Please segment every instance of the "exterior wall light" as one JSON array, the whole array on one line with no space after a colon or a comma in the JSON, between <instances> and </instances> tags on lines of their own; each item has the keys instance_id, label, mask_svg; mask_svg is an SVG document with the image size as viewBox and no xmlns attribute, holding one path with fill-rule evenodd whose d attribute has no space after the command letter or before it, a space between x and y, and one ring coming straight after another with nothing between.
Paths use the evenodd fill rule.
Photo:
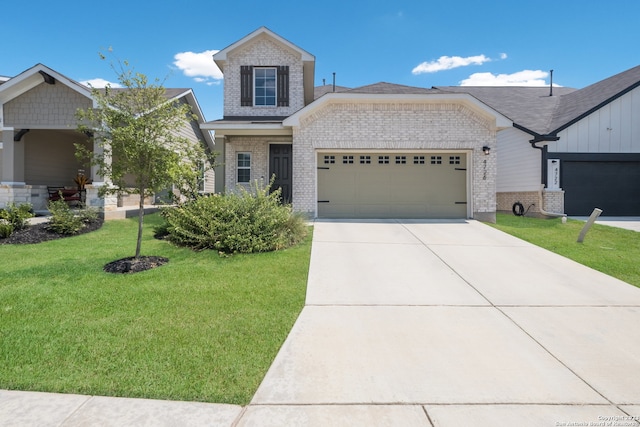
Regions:
<instances>
[{"instance_id":1,"label":"exterior wall light","mask_svg":"<svg viewBox=\"0 0 640 427\"><path fill-rule=\"evenodd\" d=\"M488 146L483 146L482 148L483 152L485 155L489 155L490 153L490 147Z\"/></svg>"}]
</instances>

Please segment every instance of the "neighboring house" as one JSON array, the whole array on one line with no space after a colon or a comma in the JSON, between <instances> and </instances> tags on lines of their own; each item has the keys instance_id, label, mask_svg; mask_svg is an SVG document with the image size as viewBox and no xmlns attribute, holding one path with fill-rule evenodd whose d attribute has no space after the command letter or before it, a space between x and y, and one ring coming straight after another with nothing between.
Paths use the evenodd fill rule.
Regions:
<instances>
[{"instance_id":1,"label":"neighboring house","mask_svg":"<svg viewBox=\"0 0 640 427\"><path fill-rule=\"evenodd\" d=\"M496 209L496 137L499 130L512 128L512 120L469 94L381 83L341 92L325 86L318 91L324 95L314 99L314 56L267 29L262 27L214 55L213 59L224 74L224 119L203 124L201 129L215 131L216 148L225 160L216 173L216 191L223 191L275 176L275 187L282 187L284 200L291 202L295 210L316 217L390 218L473 218L494 222Z\"/></svg>"},{"instance_id":2,"label":"neighboring house","mask_svg":"<svg viewBox=\"0 0 640 427\"><path fill-rule=\"evenodd\" d=\"M75 156L75 143L88 144L88 138L77 131L76 110L95 106L90 89L41 64L37 65L10 79L0 79L0 208L10 203L31 203L35 210L46 210L48 197L47 186L75 187L74 178L82 169L89 179L86 196L87 204L103 211L106 218L113 217L118 206L128 206L129 200L115 197L98 198L98 187L105 184L103 178L97 175L95 168L89 168L78 162ZM188 123L179 133L197 143L205 142L209 148L214 146L209 132L202 132L198 124L205 121L194 94L190 89L166 89L167 99L188 103L199 120ZM213 192L213 173L205 177L202 190L206 192Z\"/></svg>"},{"instance_id":3,"label":"neighboring house","mask_svg":"<svg viewBox=\"0 0 640 427\"><path fill-rule=\"evenodd\" d=\"M574 215L589 215L595 207L603 208L603 215L616 216L640 215L640 65L579 90L560 87L547 88L521 87L439 87L443 90L469 93L501 112L514 121L514 128L499 132L497 149L498 163L497 194L498 210L511 211L513 203L520 202L532 212L546 211ZM544 200L541 207L541 193Z\"/></svg>"}]
</instances>

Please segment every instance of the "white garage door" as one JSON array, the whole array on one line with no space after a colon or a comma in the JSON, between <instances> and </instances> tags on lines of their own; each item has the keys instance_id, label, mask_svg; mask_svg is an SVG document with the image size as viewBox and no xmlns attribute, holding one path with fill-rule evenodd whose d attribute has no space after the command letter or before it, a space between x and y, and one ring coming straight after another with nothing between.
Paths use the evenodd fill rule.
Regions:
<instances>
[{"instance_id":1,"label":"white garage door","mask_svg":"<svg viewBox=\"0 0 640 427\"><path fill-rule=\"evenodd\" d=\"M318 216L326 218L465 218L467 214L467 157L465 153L456 152L448 153L353 153L343 152L327 153L318 153Z\"/></svg>"}]
</instances>

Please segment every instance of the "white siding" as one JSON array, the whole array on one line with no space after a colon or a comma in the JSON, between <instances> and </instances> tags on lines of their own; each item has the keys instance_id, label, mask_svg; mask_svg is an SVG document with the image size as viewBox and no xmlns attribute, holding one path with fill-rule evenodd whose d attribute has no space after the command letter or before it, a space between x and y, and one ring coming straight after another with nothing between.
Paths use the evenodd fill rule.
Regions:
<instances>
[{"instance_id":1,"label":"white siding","mask_svg":"<svg viewBox=\"0 0 640 427\"><path fill-rule=\"evenodd\" d=\"M590 153L640 153L640 87L624 95L564 130L559 133L560 141L549 143L549 152Z\"/></svg>"},{"instance_id":2,"label":"white siding","mask_svg":"<svg viewBox=\"0 0 640 427\"><path fill-rule=\"evenodd\" d=\"M538 191L541 180L540 172L541 158L541 151L533 148L529 142L532 138L532 136L515 128L510 128L498 132L497 139L497 171L496 192Z\"/></svg>"}]
</instances>

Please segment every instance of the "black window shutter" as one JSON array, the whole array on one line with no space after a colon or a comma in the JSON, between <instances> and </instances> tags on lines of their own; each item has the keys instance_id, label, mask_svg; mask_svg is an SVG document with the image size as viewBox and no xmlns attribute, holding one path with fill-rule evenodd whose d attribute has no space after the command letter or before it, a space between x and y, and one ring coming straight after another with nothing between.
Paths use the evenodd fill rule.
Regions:
<instances>
[{"instance_id":1,"label":"black window shutter","mask_svg":"<svg viewBox=\"0 0 640 427\"><path fill-rule=\"evenodd\" d=\"M241 66L241 106L253 106L253 66Z\"/></svg>"},{"instance_id":2,"label":"black window shutter","mask_svg":"<svg viewBox=\"0 0 640 427\"><path fill-rule=\"evenodd\" d=\"M289 107L289 66L279 66L277 70L277 105L280 107Z\"/></svg>"}]
</instances>

